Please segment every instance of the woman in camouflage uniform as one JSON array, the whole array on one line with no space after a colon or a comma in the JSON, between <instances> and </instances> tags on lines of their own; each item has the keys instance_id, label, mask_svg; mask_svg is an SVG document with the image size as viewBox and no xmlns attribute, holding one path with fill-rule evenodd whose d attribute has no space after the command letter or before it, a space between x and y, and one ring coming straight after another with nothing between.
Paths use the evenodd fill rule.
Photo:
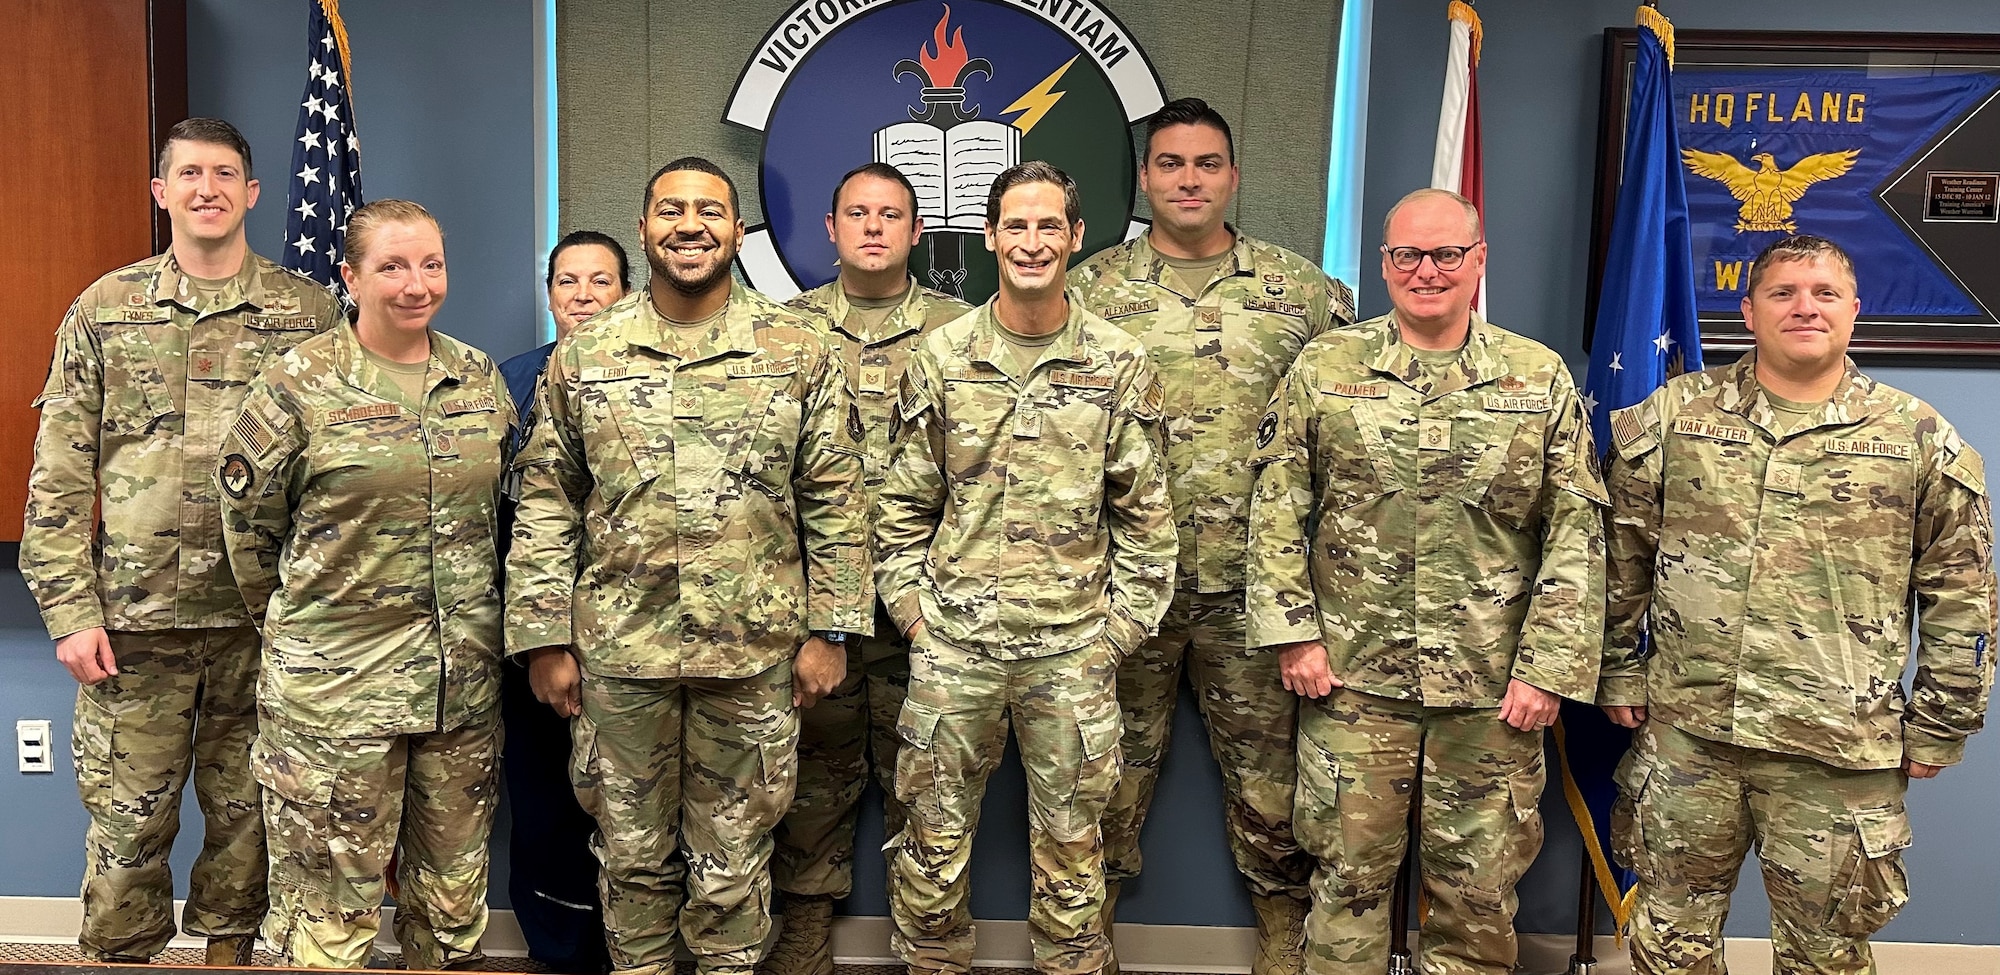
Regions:
<instances>
[{"instance_id":1,"label":"woman in camouflage uniform","mask_svg":"<svg viewBox=\"0 0 2000 975\"><path fill-rule=\"evenodd\" d=\"M394 928L409 969L442 969L476 961L486 920L487 840L496 806L500 627L495 541L502 447L514 414L502 377L487 356L429 327L446 293L444 243L435 218L415 203L379 200L349 216L343 277L358 307L350 322L308 341L256 379L224 445L219 475L228 554L248 604L263 620L263 670L257 696L264 721L252 757L264 793L272 903L262 934L288 965L354 968L367 963L390 870L400 882Z\"/></svg>"}]
</instances>

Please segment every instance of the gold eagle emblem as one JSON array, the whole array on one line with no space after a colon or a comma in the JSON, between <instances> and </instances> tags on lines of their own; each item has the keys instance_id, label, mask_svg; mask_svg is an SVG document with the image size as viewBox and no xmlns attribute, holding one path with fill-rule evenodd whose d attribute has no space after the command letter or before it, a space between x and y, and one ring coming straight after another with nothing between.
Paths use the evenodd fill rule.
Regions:
<instances>
[{"instance_id":1,"label":"gold eagle emblem","mask_svg":"<svg viewBox=\"0 0 2000 975\"><path fill-rule=\"evenodd\" d=\"M1721 182L1741 204L1735 230L1739 233L1747 231L1781 231L1795 233L1792 204L1801 198L1811 184L1840 177L1850 171L1860 153L1858 149L1808 155L1788 170L1779 170L1774 156L1766 151L1751 157L1758 167L1754 171L1728 154L1684 148L1682 155L1686 165L1694 174Z\"/></svg>"}]
</instances>

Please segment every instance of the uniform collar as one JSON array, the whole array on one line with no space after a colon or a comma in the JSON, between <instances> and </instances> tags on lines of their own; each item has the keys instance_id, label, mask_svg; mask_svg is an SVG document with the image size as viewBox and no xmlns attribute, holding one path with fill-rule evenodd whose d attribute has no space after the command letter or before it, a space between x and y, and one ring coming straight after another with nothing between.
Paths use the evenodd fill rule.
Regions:
<instances>
[{"instance_id":1,"label":"uniform collar","mask_svg":"<svg viewBox=\"0 0 2000 975\"><path fill-rule=\"evenodd\" d=\"M1178 292L1173 284L1169 283L1166 260L1151 243L1152 230L1148 231L1133 239L1131 255L1125 269L1127 279L1136 282L1147 282ZM1224 264L1226 270L1225 277L1248 273L1254 269L1255 263L1250 240L1233 226L1225 223L1234 240Z\"/></svg>"},{"instance_id":2,"label":"uniform collar","mask_svg":"<svg viewBox=\"0 0 2000 975\"><path fill-rule=\"evenodd\" d=\"M725 355L756 353L759 349L755 335L754 311L749 293L732 282L730 295L724 310L719 333L714 326L701 338L693 351L684 357L667 335L676 327L662 315L652 301L649 288L638 293L639 314L626 324L623 335L629 344L681 359L686 365Z\"/></svg>"},{"instance_id":3,"label":"uniform collar","mask_svg":"<svg viewBox=\"0 0 2000 975\"><path fill-rule=\"evenodd\" d=\"M352 321L343 318L334 329L333 352L332 356L334 369L349 386L371 393L384 380L377 366L364 352ZM434 372L441 372L444 377L438 386L463 384L468 378L468 366L455 343L438 331L430 329L431 348L430 361ZM427 385L426 394L435 388Z\"/></svg>"},{"instance_id":4,"label":"uniform collar","mask_svg":"<svg viewBox=\"0 0 2000 975\"><path fill-rule=\"evenodd\" d=\"M201 316L237 310L246 305L262 312L269 301L258 270L258 257L248 250L238 271L227 282L216 305L209 309L199 308L195 280L182 269L173 253L169 249L155 272L147 290L147 300L154 304L172 304Z\"/></svg>"},{"instance_id":5,"label":"uniform collar","mask_svg":"<svg viewBox=\"0 0 2000 975\"><path fill-rule=\"evenodd\" d=\"M969 356L975 361L982 361L1004 373L1006 360L1005 343L997 318L997 294L979 308L976 328L968 345ZM1082 341L1082 318L1084 313L1078 295L1065 291L1069 313L1062 330L1041 356L1041 362L1065 361L1083 364L1089 362Z\"/></svg>"},{"instance_id":6,"label":"uniform collar","mask_svg":"<svg viewBox=\"0 0 2000 975\"><path fill-rule=\"evenodd\" d=\"M1824 426L1840 426L1854 423L1881 412L1883 407L1875 395L1877 383L1859 370L1851 357L1844 357L1843 374L1829 400L1820 406L1811 424L1793 433ZM1777 412L1770 403L1768 394L1757 381L1755 370L1756 353L1752 350L1730 366L1719 394L1718 405L1722 410L1740 416L1775 436L1777 428Z\"/></svg>"},{"instance_id":7,"label":"uniform collar","mask_svg":"<svg viewBox=\"0 0 2000 975\"><path fill-rule=\"evenodd\" d=\"M1419 391L1427 402L1457 391L1472 388L1499 378L1507 373L1506 363L1493 347L1496 340L1491 326L1476 312L1472 312L1469 334L1458 359L1441 374L1428 376L1413 347L1402 341L1395 315L1392 311L1385 319L1381 345L1369 367L1373 370L1391 377Z\"/></svg>"},{"instance_id":8,"label":"uniform collar","mask_svg":"<svg viewBox=\"0 0 2000 975\"><path fill-rule=\"evenodd\" d=\"M913 275L906 275L907 290L903 301L880 325L878 333L871 335L849 329L847 322L852 306L837 277L831 286L828 302L828 315L833 328L864 344L879 343L917 330L917 323L924 321L923 306L925 299L922 289Z\"/></svg>"}]
</instances>

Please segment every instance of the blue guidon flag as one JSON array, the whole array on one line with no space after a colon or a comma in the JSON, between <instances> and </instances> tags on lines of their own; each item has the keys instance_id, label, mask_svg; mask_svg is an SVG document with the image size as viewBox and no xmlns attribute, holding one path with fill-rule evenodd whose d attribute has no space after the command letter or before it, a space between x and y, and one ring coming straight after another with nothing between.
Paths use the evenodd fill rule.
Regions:
<instances>
[{"instance_id":1,"label":"blue guidon flag","mask_svg":"<svg viewBox=\"0 0 2000 975\"><path fill-rule=\"evenodd\" d=\"M1666 16L1644 5L1637 10L1638 50L1627 118L1622 173L1600 293L1583 398L1598 446L1611 445L1609 423L1612 412L1639 403L1673 376L1703 368L1690 251L1688 204L1680 170L1681 158L1671 105L1673 29ZM1610 806L1617 793L1611 774L1629 746L1630 732L1611 723L1598 708L1565 701L1557 736L1565 796L1582 831L1595 876L1620 931L1626 927L1630 906L1624 895L1635 881L1629 870L1616 870L1604 853L1610 846Z\"/></svg>"},{"instance_id":2,"label":"blue guidon flag","mask_svg":"<svg viewBox=\"0 0 2000 975\"><path fill-rule=\"evenodd\" d=\"M286 267L304 273L349 301L336 266L343 260L347 216L363 202L359 168L359 143L353 116L349 45L336 0L307 0L309 11L308 77L297 123L288 196L287 228L281 263Z\"/></svg>"}]
</instances>

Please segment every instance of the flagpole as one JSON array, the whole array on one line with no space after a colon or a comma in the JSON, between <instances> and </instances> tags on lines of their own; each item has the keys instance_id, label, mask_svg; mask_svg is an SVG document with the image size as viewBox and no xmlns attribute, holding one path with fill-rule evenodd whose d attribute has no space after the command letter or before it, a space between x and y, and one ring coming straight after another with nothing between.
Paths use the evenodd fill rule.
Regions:
<instances>
[{"instance_id":1,"label":"flagpole","mask_svg":"<svg viewBox=\"0 0 2000 975\"><path fill-rule=\"evenodd\" d=\"M1581 860L1575 951L1570 958L1566 975L1592 975L1598 964L1594 956L1595 906L1599 892L1592 863L1587 856Z\"/></svg>"}]
</instances>

